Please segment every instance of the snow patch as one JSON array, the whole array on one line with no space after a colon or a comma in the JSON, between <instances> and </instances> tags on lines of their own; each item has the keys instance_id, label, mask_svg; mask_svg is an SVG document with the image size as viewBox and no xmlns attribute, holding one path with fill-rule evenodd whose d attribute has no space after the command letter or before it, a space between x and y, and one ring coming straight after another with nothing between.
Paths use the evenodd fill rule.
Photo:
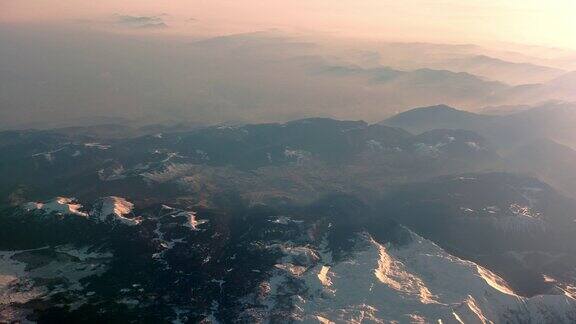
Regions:
<instances>
[{"instance_id":1,"label":"snow patch","mask_svg":"<svg viewBox=\"0 0 576 324\"><path fill-rule=\"evenodd\" d=\"M54 160L54 153L60 152L61 151L67 148L67 146L71 143L66 143L61 147L51 151L33 154L32 157L38 157L40 156L45 158L47 162L52 163Z\"/></svg>"},{"instance_id":2,"label":"snow patch","mask_svg":"<svg viewBox=\"0 0 576 324\"><path fill-rule=\"evenodd\" d=\"M479 143L473 142L465 142L466 145L470 148L476 151L480 151L483 150L483 147L478 144Z\"/></svg>"},{"instance_id":3,"label":"snow patch","mask_svg":"<svg viewBox=\"0 0 576 324\"><path fill-rule=\"evenodd\" d=\"M270 222L277 224L286 225L293 224L291 223L298 224L303 223L303 221L298 221L294 220L287 216L280 216L273 220L270 220Z\"/></svg>"},{"instance_id":4,"label":"snow patch","mask_svg":"<svg viewBox=\"0 0 576 324\"><path fill-rule=\"evenodd\" d=\"M332 284L332 279L331 281L329 270L330 272L330 268L331 267L323 265L325 266L322 266L317 276L320 281L324 287L330 287Z\"/></svg>"},{"instance_id":5,"label":"snow patch","mask_svg":"<svg viewBox=\"0 0 576 324\"><path fill-rule=\"evenodd\" d=\"M439 156L441 152L440 148L447 144L441 143L439 143L435 145L430 145L423 143L418 143L414 144L417 155L418 154L422 156L427 156L435 158Z\"/></svg>"},{"instance_id":6,"label":"snow patch","mask_svg":"<svg viewBox=\"0 0 576 324\"><path fill-rule=\"evenodd\" d=\"M23 209L28 212L37 211L41 211L48 214L67 215L75 215L84 217L88 217L87 213L81 211L83 206L77 202L75 198L57 197L53 199L44 203L40 202L29 202L23 205Z\"/></svg>"},{"instance_id":7,"label":"snow patch","mask_svg":"<svg viewBox=\"0 0 576 324\"><path fill-rule=\"evenodd\" d=\"M382 143L373 139L366 141L366 144L371 151L379 151L383 150L383 146Z\"/></svg>"},{"instance_id":8,"label":"snow patch","mask_svg":"<svg viewBox=\"0 0 576 324\"><path fill-rule=\"evenodd\" d=\"M385 284L395 290L413 295L419 295L421 302L425 304L436 303L435 298L421 279L407 271L405 265L400 260L394 259L391 255L387 253L387 249L382 245L374 241L371 242L376 245L379 251L378 267L374 271L375 275L381 283Z\"/></svg>"},{"instance_id":9,"label":"snow patch","mask_svg":"<svg viewBox=\"0 0 576 324\"><path fill-rule=\"evenodd\" d=\"M196 231L201 230L197 227L199 226L208 223L208 220L200 219L197 218L197 213L192 211L181 211L181 212L174 214L173 217L182 216L186 217L187 221L184 225L184 226L189 228L194 231Z\"/></svg>"},{"instance_id":10,"label":"snow patch","mask_svg":"<svg viewBox=\"0 0 576 324\"><path fill-rule=\"evenodd\" d=\"M95 142L90 142L92 143L84 143L84 146L89 148L93 148L101 150L106 150L112 147L109 145L99 143Z\"/></svg>"},{"instance_id":11,"label":"snow patch","mask_svg":"<svg viewBox=\"0 0 576 324\"><path fill-rule=\"evenodd\" d=\"M141 175L144 179L152 182L161 183L165 183L174 180L179 179L189 174L194 170L195 166L191 164L177 164L171 163L163 168L162 170L142 173Z\"/></svg>"},{"instance_id":12,"label":"snow patch","mask_svg":"<svg viewBox=\"0 0 576 324\"><path fill-rule=\"evenodd\" d=\"M361 323L366 322L386 323L391 322L437 323L491 323L508 322L512 323L537 322L546 322L546 319L553 318L560 322L568 322L576 316L576 301L568 295L546 295L527 298L516 295L501 277L472 262L460 259L449 254L432 242L410 232L411 242L403 245L383 244L377 242L368 234L359 235L353 257L334 263L328 255L324 259L322 243L318 248L288 244L270 247L280 248L286 255L265 284L265 297L262 301L269 315L274 314L307 322ZM314 255L304 266L294 262L294 255L301 255L305 250L307 255ZM294 269L296 263L302 268Z\"/></svg>"},{"instance_id":13,"label":"snow patch","mask_svg":"<svg viewBox=\"0 0 576 324\"><path fill-rule=\"evenodd\" d=\"M133 204L125 199L120 197L111 196L107 197L101 198L94 209L90 212L90 217L100 222L107 222L111 220L125 225L132 226L140 224L143 220L139 217L133 218L129 218L125 216L132 213L133 208Z\"/></svg>"},{"instance_id":14,"label":"snow patch","mask_svg":"<svg viewBox=\"0 0 576 324\"><path fill-rule=\"evenodd\" d=\"M536 219L540 217L540 213L533 211L531 207L529 206L524 206L517 204L511 204L509 208L510 212L513 214L518 216L531 218Z\"/></svg>"},{"instance_id":15,"label":"snow patch","mask_svg":"<svg viewBox=\"0 0 576 324\"><path fill-rule=\"evenodd\" d=\"M74 295L77 300L70 305L73 310L85 302L83 287L81 280L88 277L100 275L107 271L107 265L113 254L106 252L98 252L90 247L75 248L67 246L46 247L37 249L10 251L0 251L0 322L25 322L24 318L27 314L19 306L29 301L40 298L46 300L64 291ZM47 261L47 255L56 255ZM49 284L50 282L60 282L56 285Z\"/></svg>"},{"instance_id":16,"label":"snow patch","mask_svg":"<svg viewBox=\"0 0 576 324\"><path fill-rule=\"evenodd\" d=\"M173 218L177 218L182 217L186 219L186 220L182 225L189 228L194 231L202 230L198 227L209 222L210 221L203 219L198 219L198 216L196 212L176 209L166 205L163 205L162 208L168 212L164 214L163 213L163 217L169 216Z\"/></svg>"},{"instance_id":17,"label":"snow patch","mask_svg":"<svg viewBox=\"0 0 576 324\"><path fill-rule=\"evenodd\" d=\"M308 160L309 160L312 154L309 152L302 150L298 150L286 148L284 151L284 156L287 158L296 160L296 165L301 166Z\"/></svg>"}]
</instances>

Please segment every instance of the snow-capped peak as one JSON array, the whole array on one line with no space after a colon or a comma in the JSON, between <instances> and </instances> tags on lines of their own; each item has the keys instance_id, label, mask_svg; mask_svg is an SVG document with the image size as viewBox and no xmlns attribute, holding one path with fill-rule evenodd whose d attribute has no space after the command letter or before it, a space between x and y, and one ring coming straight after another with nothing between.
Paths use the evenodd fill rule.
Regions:
<instances>
[{"instance_id":1,"label":"snow-capped peak","mask_svg":"<svg viewBox=\"0 0 576 324\"><path fill-rule=\"evenodd\" d=\"M289 254L281 260L284 264L277 265L269 281L270 289L265 301L271 316L291 308L290 317L312 322L320 318L329 323L393 322L454 323L491 323L506 322L510 323L541 322L554 318L562 322L568 322L576 317L576 300L567 295L544 295L527 298L515 294L503 279L489 270L473 262L460 259L448 253L432 242L411 232L411 242L401 245L381 244L365 233L358 236L358 247L351 258L333 263L323 259L315 259L299 272L291 271ZM287 293L296 296L287 301L284 297Z\"/></svg>"},{"instance_id":2,"label":"snow-capped peak","mask_svg":"<svg viewBox=\"0 0 576 324\"><path fill-rule=\"evenodd\" d=\"M187 212L188 220L188 221L185 226L186 226L192 229L193 230L198 230L198 226L204 224L208 222L208 220L202 220L198 219L196 213L194 212Z\"/></svg>"},{"instance_id":3,"label":"snow-capped peak","mask_svg":"<svg viewBox=\"0 0 576 324\"><path fill-rule=\"evenodd\" d=\"M76 202L76 198L61 197L57 197L53 199L46 202L29 202L23 205L24 210L29 211L42 211L48 214L55 213L59 215L75 215L85 217L89 215L86 213L81 211L82 205Z\"/></svg>"},{"instance_id":4,"label":"snow-capped peak","mask_svg":"<svg viewBox=\"0 0 576 324\"><path fill-rule=\"evenodd\" d=\"M46 214L69 215L75 215L85 217L96 222L110 222L119 223L130 226L137 225L143 221L140 217L125 217L131 214L134 206L132 203L121 197L110 196L99 199L94 205L93 208L89 213L82 211L83 205L79 203L75 198L61 197L57 197L51 200L44 202L29 202L22 205L22 209L28 212L38 211Z\"/></svg>"},{"instance_id":5,"label":"snow-capped peak","mask_svg":"<svg viewBox=\"0 0 576 324\"><path fill-rule=\"evenodd\" d=\"M122 223L122 224L131 226L140 224L142 222L141 218L129 218L125 216L131 214L134 206L132 203L123 198L114 196L101 198L90 213L90 217L101 222L106 222L110 221Z\"/></svg>"}]
</instances>

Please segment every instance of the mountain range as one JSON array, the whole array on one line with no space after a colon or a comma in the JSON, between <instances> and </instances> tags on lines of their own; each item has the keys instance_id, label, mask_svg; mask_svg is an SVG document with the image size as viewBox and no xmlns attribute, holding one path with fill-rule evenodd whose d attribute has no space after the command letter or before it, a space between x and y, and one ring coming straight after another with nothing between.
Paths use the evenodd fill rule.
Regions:
<instances>
[{"instance_id":1,"label":"mountain range","mask_svg":"<svg viewBox=\"0 0 576 324\"><path fill-rule=\"evenodd\" d=\"M322 116L336 119L377 121L414 107L443 103L470 111L480 111L487 106L514 105L537 105L550 100L574 101L574 68L561 59L554 60L527 50L523 53L474 45L363 42L270 31L240 34L203 39L169 40L170 47L158 39L144 42L128 35L103 36L95 31L83 31L79 37L72 37L62 29L17 31L8 28L0 32L0 42L6 45L0 49L0 104L6 108L0 111L0 129L51 128L90 126L123 120L137 127L153 124L199 124L284 122L296 119ZM52 42L38 42L34 34L51 33Z\"/></svg>"},{"instance_id":2,"label":"mountain range","mask_svg":"<svg viewBox=\"0 0 576 324\"><path fill-rule=\"evenodd\" d=\"M573 172L574 150L556 141L565 139L573 111L570 105L553 103L505 115L488 115L466 112L444 105L410 110L377 124L326 118L309 118L277 123L201 126L197 125L129 127L115 125L0 132L0 230L0 317L1 321L72 322L142 321L188 323L245 322L449 322L570 323L576 319L575 241L576 223Z\"/></svg>"}]
</instances>

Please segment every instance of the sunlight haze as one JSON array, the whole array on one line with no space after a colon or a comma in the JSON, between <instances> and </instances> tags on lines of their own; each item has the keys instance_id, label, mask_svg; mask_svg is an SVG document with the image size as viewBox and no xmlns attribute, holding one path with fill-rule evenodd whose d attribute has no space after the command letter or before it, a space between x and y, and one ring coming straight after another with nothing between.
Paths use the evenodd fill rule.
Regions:
<instances>
[{"instance_id":1,"label":"sunlight haze","mask_svg":"<svg viewBox=\"0 0 576 324\"><path fill-rule=\"evenodd\" d=\"M26 24L63 23L90 23L105 28L115 15L150 16L160 16L168 27L165 33L206 34L226 34L272 28L306 30L331 33L346 36L360 36L390 40L401 40L447 42L481 42L500 41L560 47L576 48L576 20L572 17L576 11L576 2L569 0L450 0L433 1L427 0L391 1L387 0L343 1L316 0L308 1L299 0L239 1L187 1L177 0L160 2L147 0L137 1L93 1L79 0L73 1L51 0L0 0L0 22Z\"/></svg>"},{"instance_id":2,"label":"sunlight haze","mask_svg":"<svg viewBox=\"0 0 576 324\"><path fill-rule=\"evenodd\" d=\"M576 315L576 0L0 0L0 323L177 323L181 324L290 323L347 324L370 323L408 323L575 324Z\"/></svg>"}]
</instances>

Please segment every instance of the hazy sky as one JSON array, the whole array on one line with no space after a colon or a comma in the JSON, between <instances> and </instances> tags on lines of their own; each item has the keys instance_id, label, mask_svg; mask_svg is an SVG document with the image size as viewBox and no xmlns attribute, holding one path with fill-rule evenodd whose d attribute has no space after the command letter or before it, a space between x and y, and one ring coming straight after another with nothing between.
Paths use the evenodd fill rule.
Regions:
<instances>
[{"instance_id":1,"label":"hazy sky","mask_svg":"<svg viewBox=\"0 0 576 324\"><path fill-rule=\"evenodd\" d=\"M145 29L161 29L163 33L220 34L276 28L327 32L350 36L374 37L397 40L448 41L463 42L503 41L532 44L576 48L576 0L393 0L155 0L0 0L0 22L26 24L67 23L88 23L105 28L124 26L151 27ZM150 19L132 19L136 17L146 17Z\"/></svg>"}]
</instances>

